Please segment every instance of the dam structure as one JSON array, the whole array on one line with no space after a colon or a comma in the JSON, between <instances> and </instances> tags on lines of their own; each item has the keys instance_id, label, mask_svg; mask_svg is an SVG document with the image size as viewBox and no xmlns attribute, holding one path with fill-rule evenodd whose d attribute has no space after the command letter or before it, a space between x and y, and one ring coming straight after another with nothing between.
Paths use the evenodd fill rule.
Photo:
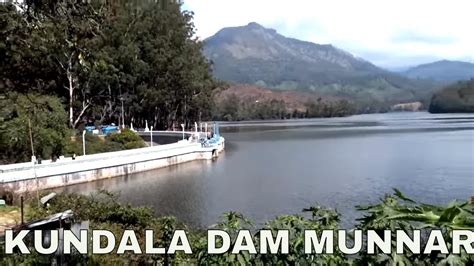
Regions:
<instances>
[{"instance_id":1,"label":"dam structure","mask_svg":"<svg viewBox=\"0 0 474 266\"><path fill-rule=\"evenodd\" d=\"M164 145L157 145L151 140L149 147L97 154L78 156L74 158L69 157L61 158L55 162L47 160L38 164L33 162L4 165L0 165L0 190L21 193L54 188L132 174L169 166L196 160L209 160L217 157L225 149L225 139L218 134L214 134L209 140L206 133L192 132L166 132L166 136L175 135L178 139L182 134L182 140ZM161 134L155 131L138 132L142 137L148 136L157 140Z\"/></svg>"}]
</instances>

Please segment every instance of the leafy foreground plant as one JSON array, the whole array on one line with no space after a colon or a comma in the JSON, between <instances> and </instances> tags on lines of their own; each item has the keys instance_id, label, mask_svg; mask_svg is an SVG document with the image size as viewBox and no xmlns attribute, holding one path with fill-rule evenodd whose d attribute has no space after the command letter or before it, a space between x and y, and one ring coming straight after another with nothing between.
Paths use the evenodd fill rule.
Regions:
<instances>
[{"instance_id":1,"label":"leafy foreground plant","mask_svg":"<svg viewBox=\"0 0 474 266\"><path fill-rule=\"evenodd\" d=\"M452 201L447 207L443 207L419 203L405 196L398 190L394 188L394 193L385 197L380 204L364 206L356 206L357 210L362 211L367 213L364 217L357 220L361 223L356 228L366 230L377 230L382 235L382 230L390 230L394 239L395 231L400 229L410 233L414 230L421 230L425 238L432 229L441 230L448 246L448 250L452 250L452 229L461 229L474 230L474 207L467 202ZM439 252L434 252L430 254L414 254L410 252L404 252L404 254L396 254L395 242L392 240L392 254L388 255L378 253L374 255L363 254L358 261L369 263L400 264L442 264L457 265L472 264L474 261L474 256L466 254L462 249L460 255L452 254L442 254Z\"/></svg>"},{"instance_id":2,"label":"leafy foreground plant","mask_svg":"<svg viewBox=\"0 0 474 266\"><path fill-rule=\"evenodd\" d=\"M140 247L144 246L144 229L153 229L155 234L155 246L166 247L171 241L174 231L178 229L186 230L193 254L180 253L165 255L151 255L127 253L122 255L114 254L116 250L108 255L96 255L78 256L70 259L71 264L106 265L140 265L197 264L214 265L218 264L245 265L285 265L289 264L306 265L465 265L473 265L474 255L463 252L459 255L434 252L427 254L414 254L406 249L403 255L396 254L395 231L399 229L409 232L418 229L422 230L424 238L422 242L426 242L426 235L433 229L441 230L451 251L451 233L453 229L461 229L474 230L474 214L471 205L454 201L446 207L442 207L418 203L406 197L397 189L392 195L387 195L379 204L355 207L364 213L355 229L374 230L382 235L384 230L392 230L392 254L384 254L377 250L375 254L367 254L364 249L359 255L350 256L342 253L335 248L333 254L304 254L304 232L311 229L320 234L323 230L339 230L340 215L334 210L318 207L304 209L302 215L284 215L267 222L258 230L251 221L239 213L233 212L224 213L219 222L208 229L223 230L229 234L231 241L229 252L219 255L208 254L208 240L206 231L190 228L180 223L173 217L154 217L152 209L143 207L137 208L120 204L117 200L117 196L104 191L88 196L72 194L61 194L54 199L47 210L39 209L33 203L28 210L28 219L35 219L49 214L70 209L74 211L77 220L90 220L90 229L106 229L120 236L124 229L132 229L136 231ZM275 237L278 230L287 230L289 235L289 247L288 254L251 254L246 251L235 254L231 253L240 230L248 230L253 233L253 240L256 250L260 250L260 230L270 230ZM34 254L24 256L14 255L7 256L3 255L0 261L2 265L33 264L52 263L55 258ZM222 245L222 239L218 239L216 246Z\"/></svg>"}]
</instances>

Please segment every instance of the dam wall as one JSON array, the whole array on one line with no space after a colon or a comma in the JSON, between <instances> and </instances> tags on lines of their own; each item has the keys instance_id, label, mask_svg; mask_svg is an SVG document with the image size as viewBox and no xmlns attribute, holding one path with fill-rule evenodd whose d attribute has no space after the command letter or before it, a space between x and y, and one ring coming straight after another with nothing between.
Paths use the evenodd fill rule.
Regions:
<instances>
[{"instance_id":1,"label":"dam wall","mask_svg":"<svg viewBox=\"0 0 474 266\"><path fill-rule=\"evenodd\" d=\"M216 144L211 146L205 147L199 143L185 141L181 141L177 143L137 149L105 153L81 156L77 156L75 160L71 158L63 158L55 162L46 161L41 164L25 163L5 165L0 166L0 189L20 193L66 186L70 185L137 173L178 164L195 160L207 160L217 157L220 152L224 150L224 139L223 138Z\"/></svg>"}]
</instances>

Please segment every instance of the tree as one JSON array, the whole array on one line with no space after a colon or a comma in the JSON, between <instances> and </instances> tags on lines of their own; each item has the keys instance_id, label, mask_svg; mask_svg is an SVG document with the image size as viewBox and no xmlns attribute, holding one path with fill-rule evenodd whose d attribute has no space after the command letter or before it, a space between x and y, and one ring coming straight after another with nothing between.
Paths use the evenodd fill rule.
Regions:
<instances>
[{"instance_id":1,"label":"tree","mask_svg":"<svg viewBox=\"0 0 474 266\"><path fill-rule=\"evenodd\" d=\"M18 92L26 92L35 91L48 94L54 94L68 99L69 127L75 128L97 95L100 95L91 84L91 80L94 76L90 72L97 66L93 62L95 45L100 31L101 12L96 11L95 5L100 5L100 1L93 1L89 4L81 1L61 1L44 3L37 1L25 1L20 12L12 5L7 5L0 7L3 15L1 23L2 45L0 45L0 51L6 59L2 65L2 87Z\"/></svg>"},{"instance_id":2,"label":"tree","mask_svg":"<svg viewBox=\"0 0 474 266\"><path fill-rule=\"evenodd\" d=\"M0 93L4 94L12 91L24 93L29 92L53 92L58 85L58 73L49 56L51 49L46 44L45 40L50 39L51 36L41 31L37 22L29 19L25 12L20 12L13 4L2 4L0 7L0 53L0 84Z\"/></svg>"},{"instance_id":3,"label":"tree","mask_svg":"<svg viewBox=\"0 0 474 266\"><path fill-rule=\"evenodd\" d=\"M58 98L53 96L43 96L35 93L23 94L14 93L0 99L0 121L2 122L0 128L0 160L11 163L29 161L32 155L43 158L49 158L54 155L57 156L61 155L65 144L65 139L68 134L67 123L67 116L63 106Z\"/></svg>"},{"instance_id":4,"label":"tree","mask_svg":"<svg viewBox=\"0 0 474 266\"><path fill-rule=\"evenodd\" d=\"M89 3L78 1L60 1L55 4L53 9L41 9L36 11L41 12L45 19L41 21L44 26L44 31L50 31L56 41L51 43L52 56L59 66L60 72L66 81L63 87L68 92L69 126L74 129L81 120L82 116L92 104L94 98L102 93L94 91L94 87L90 85L94 76L90 74L96 66L94 59L94 46L97 42L96 39L101 30L100 25L102 18L102 14L95 10L94 4L101 4L97 1Z\"/></svg>"},{"instance_id":5,"label":"tree","mask_svg":"<svg viewBox=\"0 0 474 266\"><path fill-rule=\"evenodd\" d=\"M187 127L202 119L210 119L213 106L212 90L217 86L211 75L209 62L202 54L202 44L194 35L191 12L181 10L180 2L170 0L154 1L104 1L100 0L82 1L63 0L59 1L26 1L20 10L8 4L1 7L0 28L0 54L5 58L0 68L2 72L0 87L6 91L25 93L36 92L47 95L55 95L67 104L69 126L74 129L87 120L105 123L133 121L136 126L145 126L145 119L156 128L166 129L184 123Z\"/></svg>"}]
</instances>

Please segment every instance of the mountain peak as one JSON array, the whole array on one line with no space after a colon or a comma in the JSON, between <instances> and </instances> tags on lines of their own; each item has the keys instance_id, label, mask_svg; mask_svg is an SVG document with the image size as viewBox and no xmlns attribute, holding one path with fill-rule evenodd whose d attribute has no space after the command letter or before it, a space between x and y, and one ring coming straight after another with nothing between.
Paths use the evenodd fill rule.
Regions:
<instances>
[{"instance_id":1,"label":"mountain peak","mask_svg":"<svg viewBox=\"0 0 474 266\"><path fill-rule=\"evenodd\" d=\"M254 31L256 32L269 34L273 35L278 33L277 32L276 30L271 28L267 28L256 22L250 22L246 26L238 27L242 30Z\"/></svg>"},{"instance_id":2,"label":"mountain peak","mask_svg":"<svg viewBox=\"0 0 474 266\"><path fill-rule=\"evenodd\" d=\"M239 60L262 60L272 64L277 63L286 63L291 62L293 68L293 64L297 64L298 68L310 64L313 71L318 72L323 72L332 71L336 72L347 71L379 72L381 70L369 63L363 60L356 58L351 54L335 47L331 45L323 45L286 37L278 33L274 29L266 28L255 22L251 22L244 26L224 28L214 35L206 40L206 44L204 52L213 62L220 62L219 58L227 57Z\"/></svg>"},{"instance_id":3,"label":"mountain peak","mask_svg":"<svg viewBox=\"0 0 474 266\"><path fill-rule=\"evenodd\" d=\"M247 27L254 28L264 28L264 27L256 22L251 22L249 23L248 23Z\"/></svg>"}]
</instances>

